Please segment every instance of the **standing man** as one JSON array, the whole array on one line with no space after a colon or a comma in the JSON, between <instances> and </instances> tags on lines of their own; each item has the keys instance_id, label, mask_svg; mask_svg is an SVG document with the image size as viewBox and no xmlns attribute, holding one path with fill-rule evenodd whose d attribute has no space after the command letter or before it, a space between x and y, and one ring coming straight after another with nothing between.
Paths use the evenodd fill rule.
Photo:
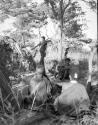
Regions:
<instances>
[{"instance_id":1,"label":"standing man","mask_svg":"<svg viewBox=\"0 0 98 125\"><path fill-rule=\"evenodd\" d=\"M41 57L40 62L41 65L44 65L44 59L46 55L47 43L47 41L46 41L44 36L41 37L41 42L40 53Z\"/></svg>"},{"instance_id":2,"label":"standing man","mask_svg":"<svg viewBox=\"0 0 98 125\"><path fill-rule=\"evenodd\" d=\"M40 61L40 65L42 65L44 69L43 74L43 76L46 76L45 69L44 59L46 56L46 51L48 42L49 42L51 41L46 41L44 36L41 37L41 42L40 53L41 57Z\"/></svg>"}]
</instances>

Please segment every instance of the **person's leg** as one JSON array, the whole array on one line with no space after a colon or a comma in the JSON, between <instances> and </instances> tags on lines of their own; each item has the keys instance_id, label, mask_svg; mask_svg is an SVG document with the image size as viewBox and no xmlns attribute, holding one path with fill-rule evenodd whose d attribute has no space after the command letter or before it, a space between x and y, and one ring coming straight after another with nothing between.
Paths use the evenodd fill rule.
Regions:
<instances>
[{"instance_id":1,"label":"person's leg","mask_svg":"<svg viewBox=\"0 0 98 125\"><path fill-rule=\"evenodd\" d=\"M66 69L64 72L64 76L63 79L66 80L70 80L69 74L70 76L69 72L70 71Z\"/></svg>"},{"instance_id":2,"label":"person's leg","mask_svg":"<svg viewBox=\"0 0 98 125\"><path fill-rule=\"evenodd\" d=\"M44 61L45 55L43 54L41 54L40 64L43 65L44 65Z\"/></svg>"},{"instance_id":3,"label":"person's leg","mask_svg":"<svg viewBox=\"0 0 98 125\"><path fill-rule=\"evenodd\" d=\"M61 70L60 70L59 74L60 80L63 80L64 78L64 69L63 69Z\"/></svg>"},{"instance_id":4,"label":"person's leg","mask_svg":"<svg viewBox=\"0 0 98 125\"><path fill-rule=\"evenodd\" d=\"M51 86L52 86L51 82L46 73L45 68L44 59L46 55L45 54L41 54L40 65L44 66L43 67L43 71L42 76L46 77L50 82Z\"/></svg>"}]
</instances>

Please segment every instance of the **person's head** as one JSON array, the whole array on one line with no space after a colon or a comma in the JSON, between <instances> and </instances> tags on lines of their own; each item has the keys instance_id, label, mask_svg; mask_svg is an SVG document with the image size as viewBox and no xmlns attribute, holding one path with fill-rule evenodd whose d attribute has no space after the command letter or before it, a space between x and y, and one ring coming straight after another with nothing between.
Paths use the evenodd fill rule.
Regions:
<instances>
[{"instance_id":1,"label":"person's head","mask_svg":"<svg viewBox=\"0 0 98 125\"><path fill-rule=\"evenodd\" d=\"M53 60L53 65L57 66L56 65L58 64L57 60Z\"/></svg>"},{"instance_id":2,"label":"person's head","mask_svg":"<svg viewBox=\"0 0 98 125\"><path fill-rule=\"evenodd\" d=\"M26 53L28 54L26 55L31 56L31 53L29 52Z\"/></svg>"},{"instance_id":3,"label":"person's head","mask_svg":"<svg viewBox=\"0 0 98 125\"><path fill-rule=\"evenodd\" d=\"M45 41L45 37L43 35L41 38L41 42L44 42Z\"/></svg>"},{"instance_id":4,"label":"person's head","mask_svg":"<svg viewBox=\"0 0 98 125\"><path fill-rule=\"evenodd\" d=\"M54 60L54 63L57 64L59 62L56 60Z\"/></svg>"},{"instance_id":5,"label":"person's head","mask_svg":"<svg viewBox=\"0 0 98 125\"><path fill-rule=\"evenodd\" d=\"M36 69L36 75L38 79L42 78L42 75L44 70L43 66L39 65Z\"/></svg>"},{"instance_id":6,"label":"person's head","mask_svg":"<svg viewBox=\"0 0 98 125\"><path fill-rule=\"evenodd\" d=\"M65 58L65 62L66 61L70 62L71 61L70 58Z\"/></svg>"},{"instance_id":7,"label":"person's head","mask_svg":"<svg viewBox=\"0 0 98 125\"><path fill-rule=\"evenodd\" d=\"M70 60L71 61L69 58L65 58L65 62L66 64L70 64Z\"/></svg>"}]
</instances>

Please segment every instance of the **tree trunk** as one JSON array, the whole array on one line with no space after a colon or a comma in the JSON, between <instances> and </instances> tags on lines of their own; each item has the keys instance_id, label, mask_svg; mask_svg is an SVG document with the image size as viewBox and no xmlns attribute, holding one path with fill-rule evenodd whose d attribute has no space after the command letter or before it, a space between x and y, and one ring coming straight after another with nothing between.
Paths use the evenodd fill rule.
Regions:
<instances>
[{"instance_id":1,"label":"tree trunk","mask_svg":"<svg viewBox=\"0 0 98 125\"><path fill-rule=\"evenodd\" d=\"M89 63L88 61L89 65L89 79L91 79L92 69L93 58L95 54L97 49L95 47L93 51L92 50L89 58ZM98 65L98 64L97 63L97 65Z\"/></svg>"},{"instance_id":2,"label":"tree trunk","mask_svg":"<svg viewBox=\"0 0 98 125\"><path fill-rule=\"evenodd\" d=\"M61 55L61 61L62 59L63 49L62 45L63 41L63 18L61 21L61 38L60 43L61 51L60 55L61 53L60 57Z\"/></svg>"},{"instance_id":3,"label":"tree trunk","mask_svg":"<svg viewBox=\"0 0 98 125\"><path fill-rule=\"evenodd\" d=\"M63 9L63 0L61 0L60 5L60 31L61 31L60 35L59 48L59 61L63 60L62 59L63 49L62 45L63 39L63 18L64 14Z\"/></svg>"},{"instance_id":4,"label":"tree trunk","mask_svg":"<svg viewBox=\"0 0 98 125\"><path fill-rule=\"evenodd\" d=\"M62 28L61 30L60 39L58 45L58 60L61 61L62 59L62 51L63 53L62 48L63 37Z\"/></svg>"}]
</instances>

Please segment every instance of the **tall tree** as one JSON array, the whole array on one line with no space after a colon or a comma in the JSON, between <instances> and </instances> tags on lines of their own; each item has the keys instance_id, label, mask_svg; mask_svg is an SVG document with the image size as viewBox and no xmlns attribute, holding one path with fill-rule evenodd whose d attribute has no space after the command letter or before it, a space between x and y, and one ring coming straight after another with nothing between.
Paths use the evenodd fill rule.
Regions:
<instances>
[{"instance_id":1,"label":"tall tree","mask_svg":"<svg viewBox=\"0 0 98 125\"><path fill-rule=\"evenodd\" d=\"M81 26L83 26L78 23L79 22L78 19L80 18L78 18L81 14L83 17L84 13L82 9L80 4L78 3L81 1L71 0L44 0L45 2L45 3L49 9L47 10L51 9L52 10L48 12L51 12L50 17L55 19L59 22L60 26L59 24L61 35L60 36L59 49L60 61L62 58L62 43L64 39L64 36L72 38L74 37L75 38L80 37L82 35L81 30ZM95 10L96 4L94 1L95 0L80 0L82 1L89 5L93 10Z\"/></svg>"},{"instance_id":2,"label":"tall tree","mask_svg":"<svg viewBox=\"0 0 98 125\"><path fill-rule=\"evenodd\" d=\"M63 51L62 47L62 43L64 40L64 36L72 38L75 37L80 37L81 35L81 26L78 22L78 16L83 15L85 14L83 13L81 8L78 3L79 2L68 0L45 0L45 5L46 3L47 7L51 9L51 12L52 10L50 17L56 19L59 23L60 30L60 34L59 49L58 47L59 51L59 54L60 58L59 58L61 61L62 57L62 51Z\"/></svg>"}]
</instances>

